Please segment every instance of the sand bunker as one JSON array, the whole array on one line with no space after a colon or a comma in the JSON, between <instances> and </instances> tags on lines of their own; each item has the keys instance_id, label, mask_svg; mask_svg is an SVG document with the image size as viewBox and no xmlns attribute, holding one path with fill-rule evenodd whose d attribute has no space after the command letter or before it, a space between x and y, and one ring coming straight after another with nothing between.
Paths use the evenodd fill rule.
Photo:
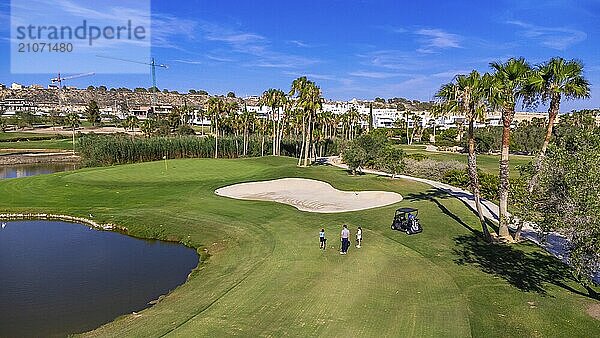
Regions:
<instances>
[{"instance_id":1,"label":"sand bunker","mask_svg":"<svg viewBox=\"0 0 600 338\"><path fill-rule=\"evenodd\" d=\"M300 210L321 213L333 213L362 210L393 204L402 200L402 195L393 192L375 191L350 192L337 190L327 183L315 180L296 178L286 178L268 181L256 182L238 184L221 188L214 191L218 195L238 199L252 200L273 201L290 205Z\"/></svg>"}]
</instances>

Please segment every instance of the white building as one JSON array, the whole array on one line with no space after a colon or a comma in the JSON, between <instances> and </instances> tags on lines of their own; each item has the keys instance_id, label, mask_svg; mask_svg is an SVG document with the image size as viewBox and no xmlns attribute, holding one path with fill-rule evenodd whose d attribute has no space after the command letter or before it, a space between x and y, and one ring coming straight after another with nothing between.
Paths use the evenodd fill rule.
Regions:
<instances>
[{"instance_id":1,"label":"white building","mask_svg":"<svg viewBox=\"0 0 600 338\"><path fill-rule=\"evenodd\" d=\"M25 87L24 85L17 83L12 83L11 85L11 89L13 90L17 90L24 89Z\"/></svg>"}]
</instances>

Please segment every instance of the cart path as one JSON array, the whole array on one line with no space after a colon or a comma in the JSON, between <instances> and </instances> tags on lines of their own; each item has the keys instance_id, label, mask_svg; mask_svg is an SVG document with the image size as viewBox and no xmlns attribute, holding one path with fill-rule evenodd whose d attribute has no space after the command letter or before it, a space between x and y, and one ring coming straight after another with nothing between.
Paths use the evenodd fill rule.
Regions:
<instances>
[{"instance_id":1,"label":"cart path","mask_svg":"<svg viewBox=\"0 0 600 338\"><path fill-rule=\"evenodd\" d=\"M530 223L524 225L521 236L526 239L542 247L547 251L564 262L568 264L568 239L562 235L556 232L549 232L544 242L537 231ZM448 194L460 200L467 206L476 213L475 201L473 195L469 191L440 182L432 180L403 175L396 175L397 178L415 181L427 184ZM484 217L495 223L499 223L499 207L494 203L485 199L481 199L482 206ZM320 162L348 170L348 166L342 162L338 155L319 159ZM363 169L361 172L382 176L392 177L392 174L376 170L368 169ZM600 285L600 271L596 271L593 280ZM513 226L512 230L516 230Z\"/></svg>"}]
</instances>

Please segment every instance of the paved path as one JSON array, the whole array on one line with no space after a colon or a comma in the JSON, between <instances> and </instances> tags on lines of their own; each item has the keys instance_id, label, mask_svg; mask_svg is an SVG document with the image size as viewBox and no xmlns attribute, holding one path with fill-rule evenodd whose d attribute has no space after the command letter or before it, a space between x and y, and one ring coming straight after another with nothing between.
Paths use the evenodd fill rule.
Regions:
<instances>
[{"instance_id":1,"label":"paved path","mask_svg":"<svg viewBox=\"0 0 600 338\"><path fill-rule=\"evenodd\" d=\"M533 227L529 225L525 225L522 230L522 237L533 242L542 247L550 253L567 264L568 254L568 239L561 235L555 232L549 233L544 242L540 237L538 231ZM466 205L476 213L474 197L471 193L460 188L436 181L404 175L396 175L396 178L411 180L427 184L461 200ZM499 207L493 202L482 199L481 200L484 217L495 223L499 223ZM333 157L327 157L320 160L321 162L341 168L348 169L347 165L342 163L339 157L335 156ZM391 174L380 171L369 169L363 169L362 172L377 175L391 177ZM593 278L595 282L600 284L600 271L597 271Z\"/></svg>"}]
</instances>

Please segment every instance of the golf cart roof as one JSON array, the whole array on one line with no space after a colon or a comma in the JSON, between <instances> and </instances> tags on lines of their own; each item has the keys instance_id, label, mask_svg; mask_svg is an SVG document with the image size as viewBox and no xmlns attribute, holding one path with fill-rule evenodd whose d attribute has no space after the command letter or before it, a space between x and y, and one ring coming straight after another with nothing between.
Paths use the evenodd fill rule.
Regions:
<instances>
[{"instance_id":1,"label":"golf cart roof","mask_svg":"<svg viewBox=\"0 0 600 338\"><path fill-rule=\"evenodd\" d=\"M400 208L395 212L407 213L414 212L418 211L418 209L412 208Z\"/></svg>"}]
</instances>

